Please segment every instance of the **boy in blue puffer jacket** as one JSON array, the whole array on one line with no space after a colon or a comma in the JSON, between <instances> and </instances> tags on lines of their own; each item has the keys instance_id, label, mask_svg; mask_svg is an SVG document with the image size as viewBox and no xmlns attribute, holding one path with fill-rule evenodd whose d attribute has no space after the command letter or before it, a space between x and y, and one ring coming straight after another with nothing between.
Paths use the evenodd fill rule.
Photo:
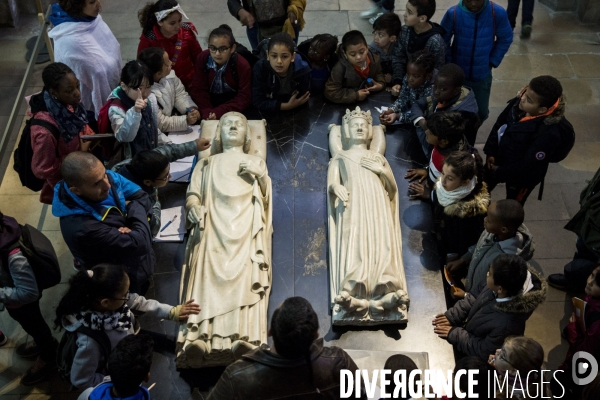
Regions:
<instances>
[{"instance_id":1,"label":"boy in blue puffer jacket","mask_svg":"<svg viewBox=\"0 0 600 400\"><path fill-rule=\"evenodd\" d=\"M499 66L513 39L513 33L505 9L489 0L459 0L459 4L449 8L442 20L441 25L446 31L444 39L450 50L447 54L446 61L457 64L464 70L466 78L464 85L473 89L477 101L479 118L482 123L489 117L489 101L492 79L491 69Z\"/></svg>"}]
</instances>

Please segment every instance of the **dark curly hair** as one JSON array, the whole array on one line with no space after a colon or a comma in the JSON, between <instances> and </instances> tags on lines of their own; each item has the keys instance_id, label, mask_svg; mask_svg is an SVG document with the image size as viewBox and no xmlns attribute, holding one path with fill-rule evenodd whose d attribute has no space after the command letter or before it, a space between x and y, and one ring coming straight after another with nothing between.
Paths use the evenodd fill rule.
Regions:
<instances>
[{"instance_id":1,"label":"dark curly hair","mask_svg":"<svg viewBox=\"0 0 600 400\"><path fill-rule=\"evenodd\" d=\"M562 95L563 91L561 83L555 78L546 74L545 76L539 76L532 79L529 84L529 88L535 92L539 97L540 103L540 107L552 107Z\"/></svg>"},{"instance_id":2,"label":"dark curly hair","mask_svg":"<svg viewBox=\"0 0 600 400\"><path fill-rule=\"evenodd\" d=\"M107 365L111 377L111 381L122 397L129 397L135 395L139 389L140 385L149 374L152 362L154 342L150 336L146 334L138 334L136 335L129 335L120 340L110 354Z\"/></svg>"},{"instance_id":3,"label":"dark curly hair","mask_svg":"<svg viewBox=\"0 0 600 400\"><path fill-rule=\"evenodd\" d=\"M465 132L465 122L461 113L457 111L450 111L446 112L440 112L432 114L427 121L427 127L431 132L435 136L440 140L448 140L448 147L451 147L458 143L463 137Z\"/></svg>"},{"instance_id":4,"label":"dark curly hair","mask_svg":"<svg viewBox=\"0 0 600 400\"><path fill-rule=\"evenodd\" d=\"M83 11L86 5L86 0L59 0L58 2L60 7L69 15L73 17L79 17L83 15Z\"/></svg>"},{"instance_id":5,"label":"dark curly hair","mask_svg":"<svg viewBox=\"0 0 600 400\"><path fill-rule=\"evenodd\" d=\"M155 3L148 3L142 9L138 11L138 19L143 30L143 32L147 32L152 31L154 25L158 22L154 12L156 12L170 9L177 6L178 2L175 0L159 0Z\"/></svg>"},{"instance_id":6,"label":"dark curly hair","mask_svg":"<svg viewBox=\"0 0 600 400\"><path fill-rule=\"evenodd\" d=\"M507 291L507 296L515 296L522 290L527 274L527 264L525 260L519 256L514 254L501 254L492 261L491 269L493 268L492 278L493 277L495 285L500 286Z\"/></svg>"},{"instance_id":7,"label":"dark curly hair","mask_svg":"<svg viewBox=\"0 0 600 400\"><path fill-rule=\"evenodd\" d=\"M419 67L423 68L426 74L430 74L434 71L435 67L435 59L432 53L425 49L423 50L417 51L411 54L409 58L408 63L412 64Z\"/></svg>"},{"instance_id":8,"label":"dark curly hair","mask_svg":"<svg viewBox=\"0 0 600 400\"><path fill-rule=\"evenodd\" d=\"M438 70L437 77L440 78L445 78L449 80L455 87L462 87L464 83L465 77L464 71L461 67L456 64L449 63L444 65Z\"/></svg>"},{"instance_id":9,"label":"dark curly hair","mask_svg":"<svg viewBox=\"0 0 600 400\"><path fill-rule=\"evenodd\" d=\"M74 73L71 68L64 64L60 62L56 62L50 64L45 67L42 73L42 78L44 85L44 89L49 90L58 90L60 83L65 76L70 73Z\"/></svg>"},{"instance_id":10,"label":"dark curly hair","mask_svg":"<svg viewBox=\"0 0 600 400\"><path fill-rule=\"evenodd\" d=\"M425 15L429 21L435 13L436 9L436 5L435 0L409 0L408 2L417 9L417 16Z\"/></svg>"},{"instance_id":11,"label":"dark curly hair","mask_svg":"<svg viewBox=\"0 0 600 400\"><path fill-rule=\"evenodd\" d=\"M399 36L401 31L401 27L402 25L399 16L393 12L388 12L383 14L374 21L373 26L374 31L382 30L386 32L390 36Z\"/></svg>"}]
</instances>

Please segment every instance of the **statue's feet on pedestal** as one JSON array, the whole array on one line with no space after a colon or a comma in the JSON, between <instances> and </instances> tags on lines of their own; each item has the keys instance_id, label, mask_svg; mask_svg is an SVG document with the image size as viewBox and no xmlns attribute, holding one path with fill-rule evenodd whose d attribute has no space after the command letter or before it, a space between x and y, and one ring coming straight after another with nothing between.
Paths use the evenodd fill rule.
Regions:
<instances>
[{"instance_id":1,"label":"statue's feet on pedestal","mask_svg":"<svg viewBox=\"0 0 600 400\"><path fill-rule=\"evenodd\" d=\"M186 355L187 362L191 368L198 368L202 365L202 361L204 357L209 351L208 347L205 341L199 339L190 343L186 346L184 350Z\"/></svg>"},{"instance_id":2,"label":"statue's feet on pedestal","mask_svg":"<svg viewBox=\"0 0 600 400\"><path fill-rule=\"evenodd\" d=\"M339 305L346 313L356 314L358 318L366 316L369 309L369 301L365 299L358 299L351 296L347 291L342 291L335 299L335 303Z\"/></svg>"},{"instance_id":3,"label":"statue's feet on pedestal","mask_svg":"<svg viewBox=\"0 0 600 400\"><path fill-rule=\"evenodd\" d=\"M232 342L231 350L233 354L233 355L236 360L241 359L242 356L252 350L256 349L258 346L252 344L245 341L239 340Z\"/></svg>"}]
</instances>

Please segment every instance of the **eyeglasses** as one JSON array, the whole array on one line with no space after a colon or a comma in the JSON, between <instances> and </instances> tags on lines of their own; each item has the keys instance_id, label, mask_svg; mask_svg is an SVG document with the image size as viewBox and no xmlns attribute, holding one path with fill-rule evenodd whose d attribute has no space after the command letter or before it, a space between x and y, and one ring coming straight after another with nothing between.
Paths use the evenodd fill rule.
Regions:
<instances>
[{"instance_id":1,"label":"eyeglasses","mask_svg":"<svg viewBox=\"0 0 600 400\"><path fill-rule=\"evenodd\" d=\"M498 358L503 361L510 365L512 367L516 369L513 364L508 361L506 357L504 348L501 348L499 354L498 353Z\"/></svg>"},{"instance_id":2,"label":"eyeglasses","mask_svg":"<svg viewBox=\"0 0 600 400\"><path fill-rule=\"evenodd\" d=\"M208 46L209 51L212 53L216 53L218 52L222 54L226 52L233 47L231 46L227 47L223 46L218 48L214 46L210 45L212 46Z\"/></svg>"},{"instance_id":3,"label":"eyeglasses","mask_svg":"<svg viewBox=\"0 0 600 400\"><path fill-rule=\"evenodd\" d=\"M170 167L166 175L162 178L157 178L154 180L161 181L167 181L169 179L170 175Z\"/></svg>"},{"instance_id":4,"label":"eyeglasses","mask_svg":"<svg viewBox=\"0 0 600 400\"><path fill-rule=\"evenodd\" d=\"M130 294L129 290L128 290L125 296L125 298L113 298L113 300L119 300L126 301L126 302L130 300Z\"/></svg>"}]
</instances>

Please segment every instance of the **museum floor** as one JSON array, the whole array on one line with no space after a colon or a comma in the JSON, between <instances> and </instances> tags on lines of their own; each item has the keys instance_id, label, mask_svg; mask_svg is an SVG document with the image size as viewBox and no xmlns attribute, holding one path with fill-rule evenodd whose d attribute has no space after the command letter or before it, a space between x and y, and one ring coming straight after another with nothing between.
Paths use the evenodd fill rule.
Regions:
<instances>
[{"instance_id":1,"label":"museum floor","mask_svg":"<svg viewBox=\"0 0 600 400\"><path fill-rule=\"evenodd\" d=\"M337 345L349 350L389 351L426 353L430 368L453 368L452 347L434 335L430 325L431 316L444 310L445 302L433 243L427 232L431 229L431 217L428 205L407 199L404 171L420 162L416 137L397 128L388 129L386 154L397 181L401 197L400 210L404 259L411 305L408 325L404 327L383 326L374 328L331 329L328 301L327 239L325 183L328 159L327 128L330 123L340 124L345 108L325 103L319 99L311 99L311 105L281 117L262 116L268 120L268 164L274 190L273 287L269 307L271 312L284 298L295 295L309 299L320 317L321 333L327 345ZM493 122L508 100L533 76L551 74L561 80L568 100L567 115L578 133L575 148L563 163L550 165L543 201L537 201L535 192L526 206L526 223L534 236L536 251L531 264L546 275L559 272L574 252L575 235L562 229L567 220L577 212L579 193L600 165L600 136L596 130L600 120L599 25L580 25L572 13L555 13L536 3L533 35L529 41L520 41L517 29L514 42L500 67L494 71L490 118L480 130L477 143L483 143ZM0 210L40 229L53 241L63 269L63 283L44 292L41 309L50 324L54 310L72 272L72 257L62 239L57 218L52 217L50 208L39 203L37 195L22 187L12 169L11 157L6 156L0 162L0 176L4 175L0 189ZM158 347L153 363L150 382L156 382L152 398L180 400L200 397L221 370L215 369L179 374L174 365L172 347L176 327L174 323L143 320L142 327L157 333ZM0 350L0 399L69 399L78 397L57 377L34 387L19 386L19 378L32 363L18 358L13 349L27 339L27 334L5 313L0 313L0 328L10 339ZM26 18L21 29L0 28L0 129L4 130L26 67L24 59L26 39L37 33L36 18ZM546 303L539 307L528 321L526 334L540 342L546 351L547 368L556 368L566 355L566 344L559 334L571 314L570 297L550 287ZM357 16L365 7L366 0L307 0L306 25L300 40L325 31L340 36L350 29L358 29L370 37L371 27ZM139 34L136 12L147 0L104 0L102 16L120 41L124 60L135 57ZM154 283L147 296L171 304L177 303L183 244L158 244L156 248L157 264ZM180 4L198 28L201 46L205 47L208 31L221 23L229 23L239 41L247 45L244 28L228 14L221 0L180 0ZM160 194L165 206L182 204L186 185L170 184ZM378 94L361 105L365 110L389 104L388 94ZM29 93L40 90L42 64L35 68ZM440 0L433 20L438 22L454 0ZM405 0L397 0L398 12L403 13ZM19 131L15 128L9 146L13 147ZM492 196L498 199L503 192L501 187ZM201 389L191 394L190 384ZM25 106L21 103L20 116L25 114Z\"/></svg>"}]
</instances>

